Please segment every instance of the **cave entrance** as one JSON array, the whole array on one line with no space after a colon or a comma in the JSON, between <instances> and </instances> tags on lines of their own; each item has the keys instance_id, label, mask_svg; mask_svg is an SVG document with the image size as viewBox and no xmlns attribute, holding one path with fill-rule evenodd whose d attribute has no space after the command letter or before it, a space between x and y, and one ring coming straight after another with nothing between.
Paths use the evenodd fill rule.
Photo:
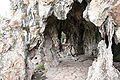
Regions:
<instances>
[{"instance_id":1,"label":"cave entrance","mask_svg":"<svg viewBox=\"0 0 120 80\"><path fill-rule=\"evenodd\" d=\"M90 22L85 21L85 19L83 17L83 13L87 5L87 2L84 0L80 5L80 3L76 1L72 4L72 8L69 12L67 16L67 19L65 20L59 20L53 15L49 17L48 17L47 21L47 25L44 33L45 37L50 40L51 39L53 43L50 45L55 45L55 46L56 52L54 53L61 53L68 54L74 56L78 56L82 54L89 55L89 56L94 55L98 54L97 53L97 45L100 40L100 35L98 29L95 25ZM58 47L56 47L57 43L58 45ZM58 50L59 48L59 52Z\"/></svg>"}]
</instances>

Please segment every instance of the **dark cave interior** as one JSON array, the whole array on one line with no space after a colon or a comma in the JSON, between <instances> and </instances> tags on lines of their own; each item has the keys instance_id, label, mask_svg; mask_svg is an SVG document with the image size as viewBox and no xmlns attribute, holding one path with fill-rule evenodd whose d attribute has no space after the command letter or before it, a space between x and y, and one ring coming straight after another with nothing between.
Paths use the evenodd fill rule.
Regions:
<instances>
[{"instance_id":1,"label":"dark cave interior","mask_svg":"<svg viewBox=\"0 0 120 80\"><path fill-rule=\"evenodd\" d=\"M80 4L80 3L76 1L71 5L73 6L71 10L69 12L67 16L67 19L65 20L59 20L53 15L49 16L47 20L47 24L46 28L44 32L45 39L51 39L54 44L54 48L56 43L54 43L56 39L57 45L58 43L57 49L59 49L58 53L59 52L65 51L64 50L64 46L68 46L69 43L69 46L73 47L75 51L72 53L70 54L73 56L77 56L83 54L85 54L91 56L96 56L97 54L97 45L102 38L101 37L98 29L93 23L89 22L86 21L83 17L83 12L85 9L87 5L87 2L85 0ZM120 61L120 59L119 48L120 44L117 45L113 43L112 50L113 48L114 61ZM105 38L105 41L107 41L107 35ZM89 46L94 45L91 47Z\"/></svg>"}]
</instances>

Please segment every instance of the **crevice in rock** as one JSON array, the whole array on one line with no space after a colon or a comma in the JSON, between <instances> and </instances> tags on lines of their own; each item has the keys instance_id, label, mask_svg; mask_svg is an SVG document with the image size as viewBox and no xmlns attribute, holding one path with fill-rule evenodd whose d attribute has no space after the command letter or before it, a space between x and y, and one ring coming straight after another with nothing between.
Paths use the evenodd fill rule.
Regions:
<instances>
[{"instance_id":1,"label":"crevice in rock","mask_svg":"<svg viewBox=\"0 0 120 80\"><path fill-rule=\"evenodd\" d=\"M47 19L46 23L47 23L44 33L43 32L45 40L43 45L44 45L43 49L44 49L45 56L49 56L46 58L50 58L50 61L55 61L53 60L57 57L59 59L58 55L70 55L74 57L76 56L80 56L80 55L84 54L88 56L96 56L97 54L97 45L101 38L100 37L99 38L100 34L97 27L93 24L90 22L85 21L85 19L83 17L83 12L85 9L87 5L87 3L85 0L81 3L80 3L76 1L72 4L72 8L69 12L66 20L59 20L53 15L49 16ZM66 38L66 42L63 44L61 40L62 38L63 32ZM52 65L52 64L53 63L49 64ZM59 64L59 61L58 62Z\"/></svg>"},{"instance_id":2,"label":"crevice in rock","mask_svg":"<svg viewBox=\"0 0 120 80\"><path fill-rule=\"evenodd\" d=\"M120 62L120 43L116 44L114 38L112 40L113 43L112 46L113 57L113 61L116 62Z\"/></svg>"},{"instance_id":3,"label":"crevice in rock","mask_svg":"<svg viewBox=\"0 0 120 80\"><path fill-rule=\"evenodd\" d=\"M108 48L109 45L108 36L109 35L105 34L105 39L106 47Z\"/></svg>"}]
</instances>

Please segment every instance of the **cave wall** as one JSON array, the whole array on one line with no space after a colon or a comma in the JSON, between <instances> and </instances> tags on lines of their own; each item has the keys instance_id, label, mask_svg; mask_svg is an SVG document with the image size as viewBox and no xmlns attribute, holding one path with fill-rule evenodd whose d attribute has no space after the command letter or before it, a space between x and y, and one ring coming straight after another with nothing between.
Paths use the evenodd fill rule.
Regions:
<instances>
[{"instance_id":1,"label":"cave wall","mask_svg":"<svg viewBox=\"0 0 120 80\"><path fill-rule=\"evenodd\" d=\"M89 69L88 73L88 77L87 80L119 80L120 78L120 74L118 70L113 67L113 58L112 49L111 47L113 43L112 44L113 40L112 42L113 37L117 37L115 36L116 34L115 35L116 32L116 28L117 30L119 26L118 23L115 22L116 20L112 14L117 14L111 11L116 8L114 7L117 5L119 5L119 0L110 0L112 1L108 0L104 1L99 0L99 1L92 0L88 6L87 6L85 11L84 13L84 17L87 21L91 21L92 22L97 26L99 27L99 32L100 30L101 35L103 38L104 39L100 41L98 45L98 56L97 60L94 61L92 65ZM117 40L116 43L118 42Z\"/></svg>"},{"instance_id":2,"label":"cave wall","mask_svg":"<svg viewBox=\"0 0 120 80\"><path fill-rule=\"evenodd\" d=\"M93 55L97 55L98 53L98 58L94 61L92 66L90 68L88 74L88 79L86 80L118 80L120 79L119 74L120 74L113 66L113 57L111 48L113 35L116 39L115 43L119 43L119 20L118 16L119 12L119 0L97 0L99 1L93 0L9 0L11 1L11 5L13 9L13 14L11 19L9 20L4 21L0 28L0 54L1 52L0 59L1 59L0 66L0 75L1 73L0 79L5 80L31 80L32 75L35 70L36 66L40 65L44 65L46 70L50 68L58 65L60 61L59 59L64 56L60 55L62 54L66 55L77 56L83 54L90 56ZM61 43L61 37L62 31L66 36L66 40L65 44ZM114 77L111 73L115 73ZM107 36L107 40L106 38L105 36ZM113 10L115 11L110 11Z\"/></svg>"}]
</instances>

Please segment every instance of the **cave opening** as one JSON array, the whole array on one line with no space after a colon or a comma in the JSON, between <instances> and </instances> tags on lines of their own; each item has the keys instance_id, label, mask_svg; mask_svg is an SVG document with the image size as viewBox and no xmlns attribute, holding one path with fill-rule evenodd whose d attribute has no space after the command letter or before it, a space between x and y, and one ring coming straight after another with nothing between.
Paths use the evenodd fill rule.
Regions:
<instances>
[{"instance_id":1,"label":"cave opening","mask_svg":"<svg viewBox=\"0 0 120 80\"><path fill-rule=\"evenodd\" d=\"M47 20L47 24L46 28L44 32L44 36L47 37L44 39L51 39L51 41L52 41L55 48L57 52L56 53L60 52L60 53L62 52L66 54L72 55L73 56L77 56L85 54L86 55L90 56L97 55L97 45L101 38L100 39L100 34L97 27L92 23L91 22L87 22L83 17L83 13L86 8L87 4L87 2L85 0L81 3L80 3L76 1L74 1L73 5L72 3L72 8L67 15L67 19L65 20L59 20L53 15L49 16ZM54 45L58 44L58 46L57 47ZM58 48L59 50L59 51L57 50Z\"/></svg>"}]
</instances>

